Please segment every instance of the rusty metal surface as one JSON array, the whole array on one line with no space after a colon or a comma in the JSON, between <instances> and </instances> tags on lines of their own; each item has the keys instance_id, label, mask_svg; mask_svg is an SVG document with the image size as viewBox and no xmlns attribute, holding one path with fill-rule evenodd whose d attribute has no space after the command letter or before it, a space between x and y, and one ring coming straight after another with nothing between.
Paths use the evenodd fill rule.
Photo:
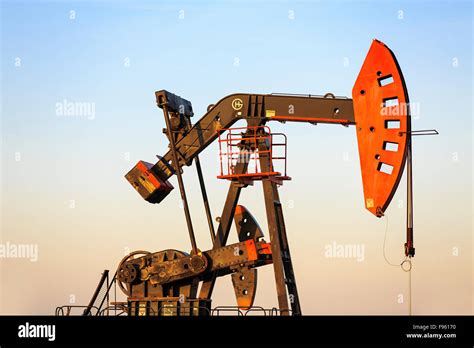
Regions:
<instances>
[{"instance_id":1,"label":"rusty metal surface","mask_svg":"<svg viewBox=\"0 0 474 348\"><path fill-rule=\"evenodd\" d=\"M235 211L234 220L236 228L239 241L244 241L249 239L258 240L264 237L263 232L256 220L247 208L241 205L237 205Z\"/></svg>"},{"instance_id":2,"label":"rusty metal surface","mask_svg":"<svg viewBox=\"0 0 474 348\"><path fill-rule=\"evenodd\" d=\"M247 309L253 306L255 298L257 286L257 269L253 268L249 268L244 266L242 267L239 266L232 275L231 277L238 306Z\"/></svg>"},{"instance_id":3,"label":"rusty metal surface","mask_svg":"<svg viewBox=\"0 0 474 348\"><path fill-rule=\"evenodd\" d=\"M190 255L174 250L167 250L151 254L145 254L141 251L132 253L123 260L119 265L117 274L119 283L125 283L121 287L124 293L131 298L142 297L146 295L162 297L172 296L177 293L186 297L195 296L195 291L191 292L188 288L187 294L182 291L184 287L188 287L192 284L196 284L207 275L217 272L222 275L230 274L239 270L243 272L247 269L262 266L271 262L271 255L268 251L268 245L263 241L255 241L250 239L245 241L214 249L195 255ZM133 257L137 255L143 255L137 258ZM255 288L256 284L250 288Z\"/></svg>"},{"instance_id":4,"label":"rusty metal surface","mask_svg":"<svg viewBox=\"0 0 474 348\"><path fill-rule=\"evenodd\" d=\"M128 297L128 310L131 315L200 315L202 305L209 306L217 277L231 275L239 312L253 308L257 285L257 267L273 263L280 315L301 315L301 308L278 188L287 177L286 173L275 178L270 175L261 175L257 178L262 180L270 242L263 241L263 232L255 219L245 207L237 205L242 189L253 183L254 174L249 172L249 161L238 161L231 166L232 172L225 177L231 181L215 234L198 155L238 120L246 120L246 131L263 128L269 121L337 124L345 126L356 125L366 208L379 218L388 206L402 174L406 157L407 140L411 134L408 105L408 96L401 71L392 52L383 43L374 40L352 91L353 99L335 96L329 93L324 96L277 94L232 94L209 106L207 113L192 126L190 120L193 115L191 103L183 98L163 90L156 93L157 104L164 112L170 149L155 165L140 161L125 177L149 203L160 203L173 189L168 180L172 175L177 174L193 251L191 255L174 250L145 254L135 259L134 255L121 261L118 273L119 284ZM182 177L185 166L190 166L195 159L213 247L203 253L197 248L187 204ZM261 173L276 173L268 141L254 141L253 146L244 136L236 146L239 156L258 149ZM235 222L240 243L226 245L233 219ZM392 167L391 173L384 172L387 165ZM394 121L399 123L397 128L389 127ZM397 145L397 150L389 149L389 145ZM399 106L390 106L396 100Z\"/></svg>"},{"instance_id":5,"label":"rusty metal surface","mask_svg":"<svg viewBox=\"0 0 474 348\"><path fill-rule=\"evenodd\" d=\"M150 203L160 203L174 188L167 180L176 173L193 251L189 253L171 249L152 253L140 250L130 253L121 260L113 280L127 296L126 303L112 303L111 309L134 316L150 315L167 316L215 315L228 310L242 316L252 312L260 312L264 315L302 315L278 186L290 178L286 175L286 135L284 155L272 156L273 136L266 125L269 121L336 124L346 126L355 125L357 136L366 209L378 217L383 216L397 188L408 156L407 242L404 249L408 258L414 255L411 168L411 126L408 94L401 70L392 51L380 41L374 39L352 91L352 98L337 97L330 93L323 96L279 94L232 94L209 106L205 114L193 126L190 119L194 114L191 102L164 89L155 93L157 104L163 110L170 150L154 164L140 161L126 174L126 178L139 194ZM215 230L198 155L217 139L226 135L232 125L239 120L246 120L247 126L240 129L235 143L230 143L231 153L246 158L258 151L259 171L250 172L248 160L238 160L230 166L231 172L219 176L230 181L226 200ZM195 162L209 229L213 245L211 250L202 251L197 248L183 180L184 167L190 165ZM242 190L252 184L254 180L262 180L264 199L270 243L265 242L263 231L248 209L238 203ZM267 310L254 305L257 286L258 268L272 263L277 293L278 307ZM211 298L217 278L230 275L238 306L222 306L211 310ZM227 240L234 220L239 242L227 245ZM275 170L274 160L285 158L284 171ZM66 306L57 308L57 314L69 313L74 306ZM102 312L91 303L87 308Z\"/></svg>"},{"instance_id":6,"label":"rusty metal surface","mask_svg":"<svg viewBox=\"0 0 474 348\"><path fill-rule=\"evenodd\" d=\"M208 112L189 129L187 123L181 120L179 109L170 108L171 115L170 126L173 132L179 169L191 165L195 157L217 139L222 129L229 128L238 120L245 119L248 126L259 126L271 121L290 121L312 123L333 123L346 125L354 124L354 118L351 99L343 97L327 97L263 94L233 94L223 98L210 108ZM132 169L125 177L144 199L151 203L160 203L171 191L163 189L169 179L175 172L173 154L171 149L155 164L149 170L153 175L149 176L160 178L159 185L155 184L157 192L149 189L154 187L147 182L137 180L136 169ZM166 91L158 91L156 95L158 106L163 107L165 100L172 100L173 105L177 103L175 99L184 100L184 104L189 104L184 99Z\"/></svg>"},{"instance_id":7,"label":"rusty metal surface","mask_svg":"<svg viewBox=\"0 0 474 348\"><path fill-rule=\"evenodd\" d=\"M267 219L268 227L270 235L271 248L278 303L282 315L290 315L290 305L293 315L301 315L301 311L296 283L296 278L294 273L286 234L286 230L279 196L278 187L276 183L267 178L262 181ZM272 164L271 159L267 156L261 156L260 159L261 166L263 171L268 170ZM260 146L264 148L265 144Z\"/></svg>"}]
</instances>

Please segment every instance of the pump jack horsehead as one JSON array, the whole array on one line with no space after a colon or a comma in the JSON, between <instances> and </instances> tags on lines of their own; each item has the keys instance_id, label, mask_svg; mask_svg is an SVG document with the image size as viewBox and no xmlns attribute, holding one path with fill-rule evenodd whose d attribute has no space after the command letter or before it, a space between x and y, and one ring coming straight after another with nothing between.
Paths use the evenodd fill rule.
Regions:
<instances>
[{"instance_id":1,"label":"pump jack horsehead","mask_svg":"<svg viewBox=\"0 0 474 348\"><path fill-rule=\"evenodd\" d=\"M126 178L144 199L151 203L160 203L174 187L167 180L176 173L192 248L190 253L169 249L157 252L135 251L125 257L118 266L117 277L119 286L127 296L128 315L205 315L211 313L211 297L217 277L231 276L239 309L248 309L253 306L257 282L257 267L273 263L278 303L277 315L302 315L278 190L278 186L291 179L286 174L286 135L272 133L267 125L273 121L333 124L348 126L354 124L357 136L366 210L378 217L383 216L398 186L406 163L408 195L406 257L414 257L413 232L411 159L411 121L407 88L400 68L392 51L380 41L374 39L352 91L352 98L336 97L329 93L324 96L273 94L232 94L209 106L206 114L192 126L191 119L193 112L191 102L164 90L156 92L157 106L163 110L166 126L164 131L169 141L169 151L154 164L140 161L126 174ZM227 197L215 231L198 155L215 140L219 141L221 172L218 178L230 180ZM183 180L183 167L192 165L193 160L196 167L213 245L212 250L202 251L197 247ZM252 184L256 180L262 181L269 233L269 242L265 242L263 232L249 210L237 203L242 190ZM240 242L226 245L233 219ZM238 120L246 120L246 127L230 128Z\"/></svg>"}]
</instances>

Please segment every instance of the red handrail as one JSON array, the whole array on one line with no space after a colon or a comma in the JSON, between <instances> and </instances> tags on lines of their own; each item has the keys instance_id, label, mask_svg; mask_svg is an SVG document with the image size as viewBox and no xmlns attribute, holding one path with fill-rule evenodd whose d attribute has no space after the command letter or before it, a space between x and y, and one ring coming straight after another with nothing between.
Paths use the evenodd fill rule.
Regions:
<instances>
[{"instance_id":1,"label":"red handrail","mask_svg":"<svg viewBox=\"0 0 474 348\"><path fill-rule=\"evenodd\" d=\"M253 126L249 127L241 127L221 129L219 133L219 137L218 141L219 147L220 171L218 178L231 180L244 178L254 180L259 180L269 177L274 177L280 180L287 180L291 179L287 175L287 139L285 134L279 133L272 134L269 126ZM262 154L268 154L271 160L270 172L261 172L259 165L259 159ZM241 161L243 157L245 161L253 161L254 165L248 167L246 172L238 174L234 172L235 165ZM274 156L273 146L284 147L284 154L279 156ZM263 142L267 142L268 146L266 150L259 149L259 145ZM283 136L283 141L278 143L274 142L274 136ZM250 151L241 149L240 145L244 140ZM275 170L275 161L277 161L282 170ZM233 150L235 147L239 147L238 151Z\"/></svg>"}]
</instances>

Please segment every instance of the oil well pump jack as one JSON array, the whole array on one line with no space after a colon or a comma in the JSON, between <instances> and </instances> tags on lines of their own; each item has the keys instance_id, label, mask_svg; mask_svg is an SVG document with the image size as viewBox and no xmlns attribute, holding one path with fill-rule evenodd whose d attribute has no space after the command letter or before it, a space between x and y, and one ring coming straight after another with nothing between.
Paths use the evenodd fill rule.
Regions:
<instances>
[{"instance_id":1,"label":"oil well pump jack","mask_svg":"<svg viewBox=\"0 0 474 348\"><path fill-rule=\"evenodd\" d=\"M216 278L230 275L235 292L238 308L247 309L252 308L256 292L258 267L273 264L278 304L277 315L298 315L302 314L278 189L289 177L286 172L286 135L272 132L268 126L272 121L332 124L355 127L357 136L363 185L365 208L376 217L383 216L400 182L406 164L407 167L407 219L405 253L407 257L414 257L411 152L412 129L408 95L402 72L392 51L380 41L374 39L352 91L352 98L337 97L330 93L323 96L279 94L232 94L209 106L206 114L192 125L193 110L191 102L164 90L156 92L157 106L163 110L166 126L165 133L169 142L169 151L154 164L140 161L126 175L126 179L147 202L158 204L174 189L167 179L176 174L191 243L191 253L170 249L157 252L136 251L124 257L120 263L116 275L118 285L127 297L128 315L205 315L211 312L211 300ZM215 230L198 155L216 140L218 141L221 171L218 178L228 180L230 184L225 202ZM187 200L183 177L183 168L194 163L196 167L213 245L212 249L203 251L198 248ZM238 202L242 190L258 180L262 182L270 241L265 241L262 230L250 212ZM227 241L233 222L236 226L239 243L227 245ZM239 120L246 120L246 127L231 128Z\"/></svg>"}]
</instances>

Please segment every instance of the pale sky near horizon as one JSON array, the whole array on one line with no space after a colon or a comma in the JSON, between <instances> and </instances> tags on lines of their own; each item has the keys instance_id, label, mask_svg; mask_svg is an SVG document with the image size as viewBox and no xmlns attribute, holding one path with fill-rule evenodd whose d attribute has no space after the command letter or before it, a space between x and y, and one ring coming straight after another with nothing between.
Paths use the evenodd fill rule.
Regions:
<instances>
[{"instance_id":1,"label":"pale sky near horizon","mask_svg":"<svg viewBox=\"0 0 474 348\"><path fill-rule=\"evenodd\" d=\"M413 129L438 129L440 136L414 138L415 246L412 279L412 306L414 314L474 314L472 131L473 91L472 50L473 6L471 1L276 1L118 1L1 1L1 243L37 245L39 258L35 263L26 258L0 258L0 314L52 314L58 304L87 304L104 268L114 271L126 251L176 249L191 250L175 178L170 179L176 188L159 206L144 202L123 177L138 160L153 162L167 150L163 116L155 104L154 92L164 88L193 102L196 122L209 105L234 92L265 93L277 92L323 94L330 92L348 97L372 40L377 37L393 50L404 73L411 102L419 107L413 121ZM288 171L293 180L284 184L280 191L296 276L304 314L408 314L408 274L385 263L382 249L387 227L386 255L392 263L403 259L406 190L403 181L387 212L387 218L377 219L364 209L355 127L299 124L270 124L273 132L285 132L288 137ZM218 169L217 144L213 144L201 155L213 216L220 215L228 183L217 179ZM194 166L183 170L199 246L203 250L211 247ZM268 236L261 184L244 189L240 202L255 215ZM277 305L271 265L260 269L256 305L272 307ZM364 259L325 257L327 245L364 245ZM235 305L230 277L217 281L213 305ZM94 111L87 115L58 114L58 104L66 102L88 103Z\"/></svg>"}]
</instances>

